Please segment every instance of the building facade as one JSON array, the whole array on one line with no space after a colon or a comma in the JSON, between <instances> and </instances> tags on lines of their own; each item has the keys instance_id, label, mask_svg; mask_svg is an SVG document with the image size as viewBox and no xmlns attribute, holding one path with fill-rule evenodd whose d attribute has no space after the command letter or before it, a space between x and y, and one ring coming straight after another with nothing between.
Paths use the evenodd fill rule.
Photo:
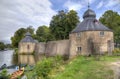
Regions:
<instances>
[{"instance_id":1,"label":"building facade","mask_svg":"<svg viewBox=\"0 0 120 79\"><path fill-rule=\"evenodd\" d=\"M28 31L25 35L25 38L22 39L19 44L19 54L32 54L35 50L35 46L37 42L32 38L30 33Z\"/></svg>"},{"instance_id":2,"label":"building facade","mask_svg":"<svg viewBox=\"0 0 120 79\"><path fill-rule=\"evenodd\" d=\"M39 54L44 54L49 56L60 55L67 55L71 57L81 54L79 55L89 55L94 53L98 53L103 54L108 51L112 51L114 49L113 38L113 31L108 28L102 24L96 19L96 15L94 11L90 9L89 9L84 13L83 17L83 21L77 25L77 26L69 35L69 39L67 40L54 41L50 41L46 43L43 42L37 43L34 41L29 33L27 33L25 38L21 40L21 42L19 44L19 53L29 53L34 51Z\"/></svg>"}]
</instances>

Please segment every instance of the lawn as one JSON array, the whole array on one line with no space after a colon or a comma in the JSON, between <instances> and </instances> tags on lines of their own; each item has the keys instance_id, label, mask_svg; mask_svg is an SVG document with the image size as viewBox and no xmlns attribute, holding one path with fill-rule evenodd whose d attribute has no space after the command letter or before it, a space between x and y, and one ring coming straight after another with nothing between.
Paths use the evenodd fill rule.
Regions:
<instances>
[{"instance_id":1,"label":"lawn","mask_svg":"<svg viewBox=\"0 0 120 79\"><path fill-rule=\"evenodd\" d=\"M69 63L64 65L63 64L62 69L59 68L58 70L63 70L61 71L57 71L57 72L53 70L54 72L52 73L54 73L51 79L113 79L114 75L113 71L110 66L109 64L112 62L114 62L120 59L118 56L104 56L100 57L100 60L98 61L95 60L94 57L87 57L79 56L77 57L72 60L68 62Z\"/></svg>"},{"instance_id":2,"label":"lawn","mask_svg":"<svg viewBox=\"0 0 120 79\"><path fill-rule=\"evenodd\" d=\"M92 56L90 57L78 56L74 58L67 61L56 60L55 62L55 58L50 59L48 58L39 62L39 64L37 64L34 70L30 72L29 72L25 74L29 77L27 78L30 79L32 78L34 79L33 76L36 76L36 78L36 79L114 79L114 74L113 69L112 69L110 64L113 62L115 62L119 60L120 60L120 57L118 56L101 56L99 61L95 59L96 58ZM46 77L43 75L46 74ZM51 64L49 63L53 63L53 65Z\"/></svg>"}]
</instances>

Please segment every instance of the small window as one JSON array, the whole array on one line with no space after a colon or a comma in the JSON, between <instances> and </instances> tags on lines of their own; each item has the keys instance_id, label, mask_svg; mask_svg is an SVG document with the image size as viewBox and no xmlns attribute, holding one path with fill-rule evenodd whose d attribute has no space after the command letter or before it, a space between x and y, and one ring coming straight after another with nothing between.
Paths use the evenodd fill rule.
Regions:
<instances>
[{"instance_id":1,"label":"small window","mask_svg":"<svg viewBox=\"0 0 120 79\"><path fill-rule=\"evenodd\" d=\"M31 46L27 45L27 49L30 49L30 47Z\"/></svg>"},{"instance_id":2,"label":"small window","mask_svg":"<svg viewBox=\"0 0 120 79\"><path fill-rule=\"evenodd\" d=\"M76 34L78 38L79 37L81 36L81 33L78 33Z\"/></svg>"},{"instance_id":3,"label":"small window","mask_svg":"<svg viewBox=\"0 0 120 79\"><path fill-rule=\"evenodd\" d=\"M104 31L101 31L100 34L100 36L104 36Z\"/></svg>"},{"instance_id":4,"label":"small window","mask_svg":"<svg viewBox=\"0 0 120 79\"><path fill-rule=\"evenodd\" d=\"M77 47L77 51L80 52L81 52L82 48L81 47Z\"/></svg>"}]
</instances>

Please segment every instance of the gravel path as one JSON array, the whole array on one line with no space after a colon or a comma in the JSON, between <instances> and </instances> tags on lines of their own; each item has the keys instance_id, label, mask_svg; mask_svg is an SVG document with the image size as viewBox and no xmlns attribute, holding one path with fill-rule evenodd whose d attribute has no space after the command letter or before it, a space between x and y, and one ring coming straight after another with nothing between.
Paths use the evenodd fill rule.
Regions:
<instances>
[{"instance_id":1,"label":"gravel path","mask_svg":"<svg viewBox=\"0 0 120 79\"><path fill-rule=\"evenodd\" d=\"M112 68L114 72L114 79L120 79L120 62L113 62L111 63L112 67Z\"/></svg>"}]
</instances>

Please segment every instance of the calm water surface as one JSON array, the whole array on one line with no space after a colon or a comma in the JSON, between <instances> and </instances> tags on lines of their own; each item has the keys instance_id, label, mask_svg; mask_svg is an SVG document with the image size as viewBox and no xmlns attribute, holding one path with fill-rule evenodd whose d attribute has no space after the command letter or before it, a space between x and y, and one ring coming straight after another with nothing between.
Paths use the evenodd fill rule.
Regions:
<instances>
[{"instance_id":1,"label":"calm water surface","mask_svg":"<svg viewBox=\"0 0 120 79\"><path fill-rule=\"evenodd\" d=\"M4 64L6 64L8 66L15 64L13 62L13 52L15 51L11 50L6 50L8 51L0 51L0 67ZM13 69L7 69L8 73L12 73L17 70ZM1 72L1 71L0 70L0 72Z\"/></svg>"},{"instance_id":2,"label":"calm water surface","mask_svg":"<svg viewBox=\"0 0 120 79\"><path fill-rule=\"evenodd\" d=\"M15 51L11 50L6 50L8 51L0 51L0 66L4 64L11 65L13 65L12 61L13 57L13 52Z\"/></svg>"},{"instance_id":3,"label":"calm water surface","mask_svg":"<svg viewBox=\"0 0 120 79\"><path fill-rule=\"evenodd\" d=\"M4 64L8 65L6 66L17 65L22 64L35 65L36 62L42 58L38 55L14 55L14 50L8 50L6 51L0 51L0 67ZM9 73L11 73L15 71L15 69L7 69Z\"/></svg>"}]
</instances>

